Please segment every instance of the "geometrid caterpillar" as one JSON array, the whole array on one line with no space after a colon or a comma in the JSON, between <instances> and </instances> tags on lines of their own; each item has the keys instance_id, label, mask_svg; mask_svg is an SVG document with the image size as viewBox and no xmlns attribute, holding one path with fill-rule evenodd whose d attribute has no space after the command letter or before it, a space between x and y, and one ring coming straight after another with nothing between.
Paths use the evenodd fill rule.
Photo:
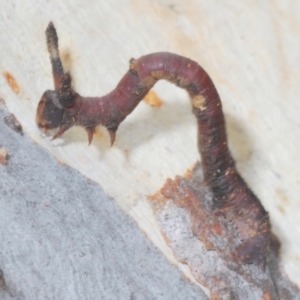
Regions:
<instances>
[{"instance_id":1,"label":"geometrid caterpillar","mask_svg":"<svg viewBox=\"0 0 300 300\"><path fill-rule=\"evenodd\" d=\"M87 130L89 144L91 143L96 126L101 125L106 126L113 145L116 132L120 124L135 108L157 81L164 79L186 90L190 98L193 112L197 120L198 128L198 146L201 157L205 183L209 188L213 196L214 211L227 215L231 214L235 216L233 223L240 238L237 244L232 245L232 255L231 260L241 265L254 264L264 270L265 268L270 238L270 227L268 214L236 170L235 163L228 148L222 105L217 90L207 73L194 61L178 55L166 52L149 54L136 59L131 59L129 69L113 91L102 97L82 97L71 88L71 75L64 72L58 49L58 39L54 25L50 22L46 31L48 49L52 66L55 90L47 90L43 95L38 105L36 118L38 126L45 131L49 129L59 128L53 139L57 138L72 126L77 125L83 126Z\"/></svg>"}]
</instances>

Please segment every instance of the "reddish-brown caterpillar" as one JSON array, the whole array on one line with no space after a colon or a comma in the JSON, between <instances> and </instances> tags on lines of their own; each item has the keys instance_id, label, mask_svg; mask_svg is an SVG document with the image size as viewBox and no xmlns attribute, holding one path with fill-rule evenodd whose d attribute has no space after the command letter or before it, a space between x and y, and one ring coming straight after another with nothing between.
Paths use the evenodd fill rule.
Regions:
<instances>
[{"instance_id":1,"label":"reddish-brown caterpillar","mask_svg":"<svg viewBox=\"0 0 300 300\"><path fill-rule=\"evenodd\" d=\"M120 124L135 108L157 81L164 79L186 90L190 97L194 114L198 124L198 146L202 161L205 182L213 192L215 209L223 212L230 211L236 218L234 223L240 236L241 242L236 248L234 255L241 264L255 264L265 267L270 235L270 227L268 215L260 202L248 187L237 171L232 157L228 148L222 105L217 91L212 81L206 72L193 60L171 53L154 53L130 60L130 68L113 91L102 97L82 97L71 88L71 77L69 73L64 73L58 50L58 39L54 25L50 23L46 31L48 49L51 61L54 80L55 90L47 90L43 95L38 105L36 118L38 126L44 130L59 128L53 139L57 138L72 126L77 125L83 126L87 130L89 143L91 143L96 126L101 125L105 126L110 133L111 145L115 139L115 134Z\"/></svg>"}]
</instances>

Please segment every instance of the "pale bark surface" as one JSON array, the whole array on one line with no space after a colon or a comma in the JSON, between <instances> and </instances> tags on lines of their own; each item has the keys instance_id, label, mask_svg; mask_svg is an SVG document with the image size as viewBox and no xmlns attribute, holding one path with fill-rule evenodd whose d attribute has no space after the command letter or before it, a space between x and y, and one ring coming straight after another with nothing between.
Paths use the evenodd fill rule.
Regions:
<instances>
[{"instance_id":1,"label":"pale bark surface","mask_svg":"<svg viewBox=\"0 0 300 300\"><path fill-rule=\"evenodd\" d=\"M79 128L72 129L56 142L41 137L35 122L35 114L38 101L45 90L53 88L51 69L46 45L44 32L49 21L53 21L57 29L65 67L71 72L77 92L86 96L103 95L111 91L128 68L128 59L156 51L170 51L193 59L203 66L212 78L221 96L225 113L231 150L242 175L270 213L272 227L282 243L281 255L283 268L295 283L300 284L300 233L299 229L300 159L298 154L300 147L299 105L300 49L299 35L300 29L300 2L291 0L256 2L248 0L242 2L232 1L162 1L136 0L89 1L89 5L83 0L57 2L41 0L13 1L1 0L0 69L0 96L5 99L9 111L15 114L25 131L33 140L47 149L57 160L70 166L102 186L106 195L112 196L123 210L134 219L142 230L157 248L191 280L196 280L187 266L179 262L164 241L160 225L156 220L147 198L159 191L168 178L184 174L199 158L196 147L196 127L185 93L167 84L159 84L154 89L162 105L154 108L142 102L136 110L120 127L114 147L110 148L108 134L100 128L91 146L87 146L86 132ZM15 225L9 224L12 231Z\"/></svg>"}]
</instances>

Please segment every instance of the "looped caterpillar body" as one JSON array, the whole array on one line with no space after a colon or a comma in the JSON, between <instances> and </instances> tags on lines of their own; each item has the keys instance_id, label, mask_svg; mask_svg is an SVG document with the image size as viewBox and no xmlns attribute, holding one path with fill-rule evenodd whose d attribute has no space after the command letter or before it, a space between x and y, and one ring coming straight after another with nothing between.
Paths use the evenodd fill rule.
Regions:
<instances>
[{"instance_id":1,"label":"looped caterpillar body","mask_svg":"<svg viewBox=\"0 0 300 300\"><path fill-rule=\"evenodd\" d=\"M77 125L84 127L87 131L89 144L91 143L96 126L101 125L105 126L110 134L111 144L113 144L117 130L121 122L130 114L158 80L166 80L186 90L190 98L193 112L197 120L198 132L198 147L202 162L205 183L209 186L213 194L214 205L217 210L233 212L236 217L235 224L240 235L244 237L240 245L236 247L235 254L240 264L254 264L265 267L270 237L270 226L268 214L258 199L248 187L236 169L234 161L228 148L224 117L220 97L211 79L202 67L195 61L175 54L164 52L152 53L139 58L130 60L129 69L114 89L107 95L100 97L83 97L74 91L71 84L71 75L64 72L59 54L58 39L54 25L50 23L46 31L47 42L52 68L55 90L47 90L43 95L38 105L36 119L38 126L45 131L49 129L59 128L53 139L57 138L72 126Z\"/></svg>"}]
</instances>

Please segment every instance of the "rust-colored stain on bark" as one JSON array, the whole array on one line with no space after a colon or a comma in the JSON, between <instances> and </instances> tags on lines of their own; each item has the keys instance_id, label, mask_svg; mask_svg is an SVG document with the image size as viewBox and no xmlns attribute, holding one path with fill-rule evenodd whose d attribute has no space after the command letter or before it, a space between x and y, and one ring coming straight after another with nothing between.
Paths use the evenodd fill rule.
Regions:
<instances>
[{"instance_id":1,"label":"rust-colored stain on bark","mask_svg":"<svg viewBox=\"0 0 300 300\"><path fill-rule=\"evenodd\" d=\"M8 153L6 149L4 148L0 148L0 164L5 165L7 165Z\"/></svg>"},{"instance_id":2,"label":"rust-colored stain on bark","mask_svg":"<svg viewBox=\"0 0 300 300\"><path fill-rule=\"evenodd\" d=\"M280 259L280 241L272 234L270 245L265 244L264 236L269 230L266 221L260 222L251 214L247 216L239 210L232 209L229 205L219 209L214 206L212 193L203 180L201 163L197 163L193 170L188 171L189 176L177 176L174 180L168 179L160 191L148 197L157 219L160 223L160 212L164 210L169 220L171 210L169 205L170 201L176 206L185 210L191 222L192 233L204 246L206 253L217 252L219 257L228 268L223 267L221 272L209 273L202 265L198 266L196 261L187 259L180 262L189 265L197 281L208 288L211 293L211 299L224 299L224 295L231 295L233 299L242 299L236 297L240 294L241 286L252 286L261 291L260 298L250 298L247 294L244 299L262 299L266 300L283 299L294 299L294 295L299 295L299 289L281 272ZM252 254L249 248L259 257L262 248L267 252L269 258L264 266L255 266L255 260L250 261ZM180 245L181 238L180 234L176 235L178 240L170 240L167 231L162 230L162 234L167 244L176 251ZM230 275L232 271L236 272L236 280L233 284ZM250 262L246 265L240 253ZM195 254L190 249L191 258ZM242 279L246 281L242 284L238 281ZM273 278L267 273L271 270ZM216 268L215 264L210 267ZM259 274L260 279L256 280ZM222 285L227 287L222 289Z\"/></svg>"},{"instance_id":3,"label":"rust-colored stain on bark","mask_svg":"<svg viewBox=\"0 0 300 300\"><path fill-rule=\"evenodd\" d=\"M166 201L170 199L178 206L187 209L191 217L192 223L192 231L208 248L216 250L224 260L229 261L236 265L248 263L260 264L259 256L264 257L269 244L265 241L264 235L269 233L269 227L266 219L258 220L250 213L239 213L243 210L227 206L217 210L212 200L208 201L206 195L208 189L202 180L202 167L197 163L190 178L178 177L174 180L168 179L165 185L161 190L161 195L160 200ZM228 226L229 222L233 226Z\"/></svg>"},{"instance_id":4,"label":"rust-colored stain on bark","mask_svg":"<svg viewBox=\"0 0 300 300\"><path fill-rule=\"evenodd\" d=\"M271 300L272 299L270 294L267 290L267 292L265 292L264 296L264 300Z\"/></svg>"},{"instance_id":5,"label":"rust-colored stain on bark","mask_svg":"<svg viewBox=\"0 0 300 300\"><path fill-rule=\"evenodd\" d=\"M192 177L193 173L193 168L191 168L187 170L186 171L183 176L184 177L187 179L190 179Z\"/></svg>"},{"instance_id":6,"label":"rust-colored stain on bark","mask_svg":"<svg viewBox=\"0 0 300 300\"><path fill-rule=\"evenodd\" d=\"M16 80L12 74L6 71L3 74L3 75L7 82L10 87L15 94L19 94L20 90L20 87Z\"/></svg>"},{"instance_id":7,"label":"rust-colored stain on bark","mask_svg":"<svg viewBox=\"0 0 300 300\"><path fill-rule=\"evenodd\" d=\"M161 107L163 104L163 102L157 95L154 91L150 90L146 96L144 97L143 101L153 107Z\"/></svg>"}]
</instances>

